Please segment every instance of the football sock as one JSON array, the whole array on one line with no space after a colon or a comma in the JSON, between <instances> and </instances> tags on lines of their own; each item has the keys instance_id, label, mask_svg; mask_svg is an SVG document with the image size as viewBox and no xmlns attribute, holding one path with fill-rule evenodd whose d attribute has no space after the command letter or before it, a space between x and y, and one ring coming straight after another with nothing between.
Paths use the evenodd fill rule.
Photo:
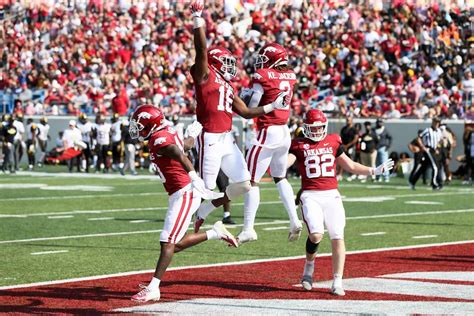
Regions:
<instances>
[{"instance_id":1,"label":"football sock","mask_svg":"<svg viewBox=\"0 0 474 316\"><path fill-rule=\"evenodd\" d=\"M283 179L276 184L279 191L280 197L288 214L290 222L291 227L295 226L295 223L300 223L297 213L297 211L295 203L294 194L293 190L287 179Z\"/></svg>"},{"instance_id":2,"label":"football sock","mask_svg":"<svg viewBox=\"0 0 474 316\"><path fill-rule=\"evenodd\" d=\"M259 206L260 202L260 191L258 186L253 186L244 196L244 220L243 231L253 229L257 210Z\"/></svg>"},{"instance_id":3,"label":"football sock","mask_svg":"<svg viewBox=\"0 0 474 316\"><path fill-rule=\"evenodd\" d=\"M336 274L334 274L333 285L335 287L342 287L342 275Z\"/></svg>"},{"instance_id":4,"label":"football sock","mask_svg":"<svg viewBox=\"0 0 474 316\"><path fill-rule=\"evenodd\" d=\"M209 214L214 210L217 208L210 202L212 201L207 201L209 202L202 203L198 209L197 214L197 216L203 219L206 219Z\"/></svg>"},{"instance_id":5,"label":"football sock","mask_svg":"<svg viewBox=\"0 0 474 316\"><path fill-rule=\"evenodd\" d=\"M160 284L161 280L156 278L157 277L153 277L151 281L147 287L149 288L147 289L154 290L158 289Z\"/></svg>"},{"instance_id":6,"label":"football sock","mask_svg":"<svg viewBox=\"0 0 474 316\"><path fill-rule=\"evenodd\" d=\"M313 276L314 270L314 260L308 261L307 259L305 262L304 271L303 275L306 275Z\"/></svg>"},{"instance_id":7,"label":"football sock","mask_svg":"<svg viewBox=\"0 0 474 316\"><path fill-rule=\"evenodd\" d=\"M219 237L217 233L217 232L212 229L207 231L206 230L207 240L215 240L219 239Z\"/></svg>"},{"instance_id":8,"label":"football sock","mask_svg":"<svg viewBox=\"0 0 474 316\"><path fill-rule=\"evenodd\" d=\"M223 217L226 218L230 216L232 214L229 212L224 212L224 213Z\"/></svg>"}]
</instances>

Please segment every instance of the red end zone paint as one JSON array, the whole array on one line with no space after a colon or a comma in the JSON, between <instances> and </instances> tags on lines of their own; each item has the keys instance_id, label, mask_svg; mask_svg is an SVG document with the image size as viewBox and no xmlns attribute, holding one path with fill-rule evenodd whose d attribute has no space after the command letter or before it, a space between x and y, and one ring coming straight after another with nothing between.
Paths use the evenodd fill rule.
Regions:
<instances>
[{"instance_id":1,"label":"red end zone paint","mask_svg":"<svg viewBox=\"0 0 474 316\"><path fill-rule=\"evenodd\" d=\"M162 301L173 301L200 298L267 299L296 299L331 300L338 298L329 294L329 289L314 289L310 293L292 285L299 283L302 271L304 259L270 262L207 268L177 270L168 272L162 284ZM118 277L89 281L77 282L0 291L0 312L21 313L100 313L119 308L134 306L129 297L137 292L139 283L147 283L151 277L150 273L129 276ZM460 271L474 272L474 243L466 244L357 254L347 255L345 279L368 277L407 272ZM338 299L363 300L381 300L451 302L453 301L474 302L474 299L461 299L381 293L360 292L355 290L346 292L346 296ZM316 260L315 282L331 280L331 257L323 257ZM461 281L462 284L474 286L473 282ZM443 282L455 284L460 282Z\"/></svg>"}]
</instances>

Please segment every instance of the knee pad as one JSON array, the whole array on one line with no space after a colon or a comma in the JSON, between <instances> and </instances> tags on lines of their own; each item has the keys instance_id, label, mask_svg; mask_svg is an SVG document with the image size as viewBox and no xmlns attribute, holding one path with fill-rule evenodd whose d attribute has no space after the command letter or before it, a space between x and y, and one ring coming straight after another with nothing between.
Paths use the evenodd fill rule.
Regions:
<instances>
[{"instance_id":1,"label":"knee pad","mask_svg":"<svg viewBox=\"0 0 474 316\"><path fill-rule=\"evenodd\" d=\"M233 183L229 184L226 189L225 192L227 196L230 200L232 200L244 194L250 190L251 186L250 181L243 181L245 182Z\"/></svg>"},{"instance_id":2,"label":"knee pad","mask_svg":"<svg viewBox=\"0 0 474 316\"><path fill-rule=\"evenodd\" d=\"M316 243L313 243L308 236L306 243L306 252L309 254L313 254L317 252L320 242Z\"/></svg>"}]
</instances>

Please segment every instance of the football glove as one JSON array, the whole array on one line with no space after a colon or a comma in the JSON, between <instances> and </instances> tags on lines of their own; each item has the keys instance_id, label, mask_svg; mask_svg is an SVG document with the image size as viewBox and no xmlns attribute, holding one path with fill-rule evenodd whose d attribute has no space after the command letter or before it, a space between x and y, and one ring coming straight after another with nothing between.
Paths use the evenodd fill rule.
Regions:
<instances>
[{"instance_id":1,"label":"football glove","mask_svg":"<svg viewBox=\"0 0 474 316\"><path fill-rule=\"evenodd\" d=\"M386 171L387 171L391 170L394 166L394 162L391 158L387 160L380 165L375 168L372 169L372 175L381 175Z\"/></svg>"},{"instance_id":2,"label":"football glove","mask_svg":"<svg viewBox=\"0 0 474 316\"><path fill-rule=\"evenodd\" d=\"M192 185L193 189L197 191L201 196L201 198L207 200L211 200L223 197L225 193L222 193L214 192L206 188L205 185L204 181L199 177L195 171L192 171L187 174L191 177Z\"/></svg>"},{"instance_id":3,"label":"football glove","mask_svg":"<svg viewBox=\"0 0 474 316\"><path fill-rule=\"evenodd\" d=\"M196 29L204 26L205 22L203 18L201 17L204 6L203 0L196 0L191 3L190 8L192 13L193 19L193 28Z\"/></svg>"},{"instance_id":4,"label":"football glove","mask_svg":"<svg viewBox=\"0 0 474 316\"><path fill-rule=\"evenodd\" d=\"M268 113L276 109L284 109L286 106L286 99L290 92L289 90L286 90L279 93L278 96L275 101L269 104L263 106L265 113Z\"/></svg>"},{"instance_id":5,"label":"football glove","mask_svg":"<svg viewBox=\"0 0 474 316\"><path fill-rule=\"evenodd\" d=\"M195 139L198 137L201 132L203 127L202 126L198 121L194 121L193 123L188 126L184 134L185 138L190 137L191 137Z\"/></svg>"}]
</instances>

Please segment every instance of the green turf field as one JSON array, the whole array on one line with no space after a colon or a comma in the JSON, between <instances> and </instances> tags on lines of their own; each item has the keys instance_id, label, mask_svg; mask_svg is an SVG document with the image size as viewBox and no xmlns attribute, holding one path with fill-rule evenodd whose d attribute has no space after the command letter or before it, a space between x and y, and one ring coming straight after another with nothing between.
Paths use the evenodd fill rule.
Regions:
<instances>
[{"instance_id":1,"label":"green turf field","mask_svg":"<svg viewBox=\"0 0 474 316\"><path fill-rule=\"evenodd\" d=\"M20 173L15 175L0 175L0 286L149 269L154 268L159 251L159 232L162 227L167 204L167 197L160 182L152 177L132 177L122 178L118 176L70 177L66 174L45 175L26 173ZM342 182L340 188L344 201L347 219L346 232L347 250L355 250L467 240L473 239L474 208L474 188L455 182L440 192L434 192L428 187L418 186L416 191L410 190L402 179L392 179L391 184L379 183ZM257 215L256 228L259 240L236 249L229 248L222 242L208 242L175 255L172 266L179 266L278 257L303 255L306 231L298 242L292 243L287 242L288 225L287 216L274 185L266 182L262 187L262 204ZM232 216L242 225L242 199L234 202ZM221 218L222 210L218 209L211 215L206 224L210 224ZM329 243L324 239L320 252L330 252ZM299 181L294 178L293 183L295 191L299 188ZM232 227L231 231L238 235L241 227ZM58 252L42 254L51 251Z\"/></svg>"}]
</instances>

